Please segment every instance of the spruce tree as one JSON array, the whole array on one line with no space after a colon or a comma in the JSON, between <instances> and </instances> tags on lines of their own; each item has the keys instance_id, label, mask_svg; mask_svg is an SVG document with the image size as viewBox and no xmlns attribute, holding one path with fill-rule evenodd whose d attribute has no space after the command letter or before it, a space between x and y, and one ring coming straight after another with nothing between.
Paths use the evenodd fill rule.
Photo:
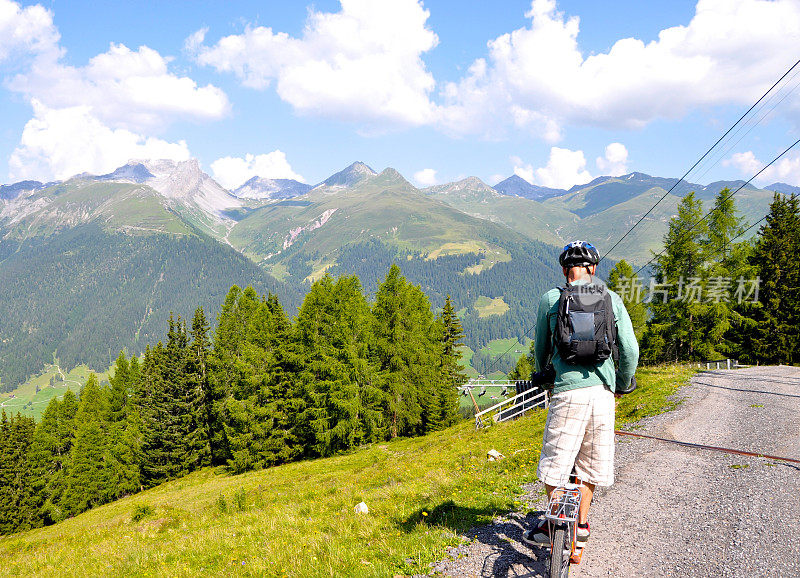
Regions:
<instances>
[{"instance_id":1,"label":"spruce tree","mask_svg":"<svg viewBox=\"0 0 800 578\"><path fill-rule=\"evenodd\" d=\"M241 291L235 285L229 293L221 313L209 363L213 370L211 375L213 403L212 418L220 431L214 438L215 460L223 457L231 471L236 473L284 462L296 457L298 449L292 437L285 408L285 395L287 384L278 384L278 354L285 344L290 325L275 295L261 300L251 286ZM295 386L295 380L290 377L288 386Z\"/></svg>"},{"instance_id":2,"label":"spruce tree","mask_svg":"<svg viewBox=\"0 0 800 578\"><path fill-rule=\"evenodd\" d=\"M644 297L639 278L635 277L633 267L623 259L617 263L608 275L608 288L619 294L628 313L637 339L641 339L647 320L647 307L643 301Z\"/></svg>"},{"instance_id":3,"label":"spruce tree","mask_svg":"<svg viewBox=\"0 0 800 578\"><path fill-rule=\"evenodd\" d=\"M464 367L461 363L461 352L459 348L463 345L463 328L452 304L449 293L446 297L443 309L437 320L440 326L442 347L441 360L441 369L443 377L437 389L439 415L434 418L436 429L454 424L458 415L458 387L467 381L467 377L464 371Z\"/></svg>"},{"instance_id":4,"label":"spruce tree","mask_svg":"<svg viewBox=\"0 0 800 578\"><path fill-rule=\"evenodd\" d=\"M132 383L131 382L130 367L124 352L121 350L114 366L114 375L108 380L111 387L109 405L109 420L112 422L120 422L124 420Z\"/></svg>"},{"instance_id":5,"label":"spruce tree","mask_svg":"<svg viewBox=\"0 0 800 578\"><path fill-rule=\"evenodd\" d=\"M383 373L385 397L384 413L390 437L417 435L427 432L437 425L436 416L442 412L436 388L442 377L439 369L442 346L437 334L429 302L421 289L408 283L397 265L393 263L384 281L379 286L373 308L375 340L374 350L379 369Z\"/></svg>"},{"instance_id":6,"label":"spruce tree","mask_svg":"<svg viewBox=\"0 0 800 578\"><path fill-rule=\"evenodd\" d=\"M76 425L74 442L70 452L62 504L65 511L75 515L91 507L104 503L106 491L104 475L106 468L105 458L108 429L106 418L108 414L108 402L105 392L99 387L96 374L92 373L81 393L75 420Z\"/></svg>"},{"instance_id":7,"label":"spruce tree","mask_svg":"<svg viewBox=\"0 0 800 578\"><path fill-rule=\"evenodd\" d=\"M29 452L35 428L34 419L18 414L8 419L4 410L0 416L0 535L28 529L36 526L38 515L32 486Z\"/></svg>"},{"instance_id":8,"label":"spruce tree","mask_svg":"<svg viewBox=\"0 0 800 578\"><path fill-rule=\"evenodd\" d=\"M59 474L63 468L63 461L60 452L61 445L58 437L59 401L55 396L49 403L42 416L41 422L37 425L31 446L31 467L33 492L36 498L37 520L46 525L54 523L61 519L60 510L57 503L58 497L57 491Z\"/></svg>"},{"instance_id":9,"label":"spruce tree","mask_svg":"<svg viewBox=\"0 0 800 578\"><path fill-rule=\"evenodd\" d=\"M759 292L759 303L753 312L754 328L752 344L752 358L761 363L800 363L800 302L797 298L800 285L800 200L794 195L788 197L775 194L765 223L760 229L751 260L760 279Z\"/></svg>"},{"instance_id":10,"label":"spruce tree","mask_svg":"<svg viewBox=\"0 0 800 578\"><path fill-rule=\"evenodd\" d=\"M211 463L211 456L209 422L209 404L208 353L211 345L208 336L209 326L202 307L196 309L192 320L191 339L185 369L187 376L183 395L186 399L187 409L187 427L186 438L187 454L185 461L189 471L201 468Z\"/></svg>"},{"instance_id":11,"label":"spruce tree","mask_svg":"<svg viewBox=\"0 0 800 578\"><path fill-rule=\"evenodd\" d=\"M142 430L142 451L143 457L141 466L142 484L146 487L154 486L169 479L180 470L172 461L177 441L175 434L175 422L172 411L170 393L166 380L167 368L166 350L160 341L155 347L146 349L136 394L136 411L141 418Z\"/></svg>"}]
</instances>

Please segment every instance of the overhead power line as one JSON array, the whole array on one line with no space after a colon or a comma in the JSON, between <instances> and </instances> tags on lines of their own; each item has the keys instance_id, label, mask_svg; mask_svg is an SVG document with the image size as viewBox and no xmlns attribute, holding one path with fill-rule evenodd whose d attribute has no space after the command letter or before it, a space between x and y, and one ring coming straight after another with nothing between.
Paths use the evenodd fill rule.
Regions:
<instances>
[{"instance_id":1,"label":"overhead power line","mask_svg":"<svg viewBox=\"0 0 800 578\"><path fill-rule=\"evenodd\" d=\"M800 64L800 58L751 106L692 166L692 167L661 196L642 217L639 218L617 242L601 257L600 261L606 258L659 204L709 155L769 94L779 84Z\"/></svg>"},{"instance_id":2,"label":"overhead power line","mask_svg":"<svg viewBox=\"0 0 800 578\"><path fill-rule=\"evenodd\" d=\"M754 175L740 186L734 191L724 197L723 201L727 200L731 198L749 184L763 172L797 145L800 144L800 139L798 139L777 156ZM717 208L715 206L688 228L678 233L682 236L687 235L697 227L701 223L705 221ZM665 252L668 249L665 247L655 255L634 273L637 275Z\"/></svg>"},{"instance_id":3,"label":"overhead power line","mask_svg":"<svg viewBox=\"0 0 800 578\"><path fill-rule=\"evenodd\" d=\"M767 97L800 63L800 58L743 114L682 176L648 209L609 250L604 253L598 263L605 259L673 190L697 167L701 164L718 145L727 138L742 121L764 101ZM768 112L755 122L751 128L732 146L734 146L768 115L798 86L795 86L786 93ZM738 191L795 146L800 140L798 140L755 175L730 196ZM508 349L499 356L493 359L486 371L488 375L499 361L509 353L516 345L512 344ZM524 332L523 336L528 338L535 327L535 322L529 329ZM637 275L655 259L657 255L637 271ZM772 98L771 96L764 104L765 107ZM793 80L797 73L795 73L789 81ZM707 214L702 218L704 219L709 215ZM752 226L744 232L751 230ZM734 132L734 137L739 131ZM718 159L711 166L720 160Z\"/></svg>"}]
</instances>

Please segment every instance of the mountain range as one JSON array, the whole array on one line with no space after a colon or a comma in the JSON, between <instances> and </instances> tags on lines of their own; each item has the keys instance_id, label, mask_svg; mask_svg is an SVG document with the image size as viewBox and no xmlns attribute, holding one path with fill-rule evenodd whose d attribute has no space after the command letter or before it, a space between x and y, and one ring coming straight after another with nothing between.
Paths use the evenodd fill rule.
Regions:
<instances>
[{"instance_id":1,"label":"mountain range","mask_svg":"<svg viewBox=\"0 0 800 578\"><path fill-rule=\"evenodd\" d=\"M636 173L598 179L566 190L537 187L514 175L492 187L475 177L418 190L392 167L379 172L358 161L314 186L287 179L253 178L230 192L201 170L197 161L134 160L105 175L81 174L64 181L49 183L29 181L0 186L0 303L0 375L4 389L20 382L57 356L66 369L83 362L104 369L122 347L137 353L162 336L170 310L187 318L201 304L212 320L228 288L234 283L276 293L290 315L296 312L308 283L325 274L357 274L368 291L373 291L391 263L397 261L410 281L422 286L437 308L450 293L463 321L468 345L475 350L495 338L527 335L541 291L560 282L554 266L561 244L573 238L589 238L602 250L613 243L663 195L663 200L609 257L643 264L659 244L682 196L694 190L707 204L722 187L741 188L735 199L749 223L763 217L774 192L793 193L798 188L779 183L762 190L736 181L700 185L682 182L667 194L677 180Z\"/></svg>"}]
</instances>

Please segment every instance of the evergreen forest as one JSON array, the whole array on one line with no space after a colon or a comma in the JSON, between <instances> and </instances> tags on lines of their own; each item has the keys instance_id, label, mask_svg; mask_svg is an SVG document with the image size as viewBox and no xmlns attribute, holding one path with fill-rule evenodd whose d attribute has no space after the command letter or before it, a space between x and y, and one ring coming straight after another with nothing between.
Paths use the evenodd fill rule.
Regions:
<instances>
[{"instance_id":1,"label":"evergreen forest","mask_svg":"<svg viewBox=\"0 0 800 578\"><path fill-rule=\"evenodd\" d=\"M796 196L775 194L768 214L756 223L746 224L737 209L730 189L721 189L708 211L694 193L686 194L679 206L678 215L672 218L664 238L663 251L654 255L649 278L622 259L608 275L608 285L620 295L630 316L641 347L641 363L691 362L733 359L746 364L800 364L800 302L797 298L800 287L800 199ZM509 378L526 380L534 370L533 354L529 353L519 359ZM759 224L758 234L750 239L744 239L746 232Z\"/></svg>"},{"instance_id":2,"label":"evergreen forest","mask_svg":"<svg viewBox=\"0 0 800 578\"><path fill-rule=\"evenodd\" d=\"M0 285L0 378L5 387L12 389L42 369L42 363L53 358L55 353L67 371L83 362L96 369L109 368L121 348L138 353L163 334L164 321L170 310L191 311L199 305L208 310L217 307L232 284L252 285L260 292L277 293L290 311L295 311L303 298L299 288L280 282L236 251L202 234L181 236L159 235L132 235L104 231L97 223L91 223L54 231L47 237L32 237L23 241L5 237L0 245L3 281Z\"/></svg>"},{"instance_id":3,"label":"evergreen forest","mask_svg":"<svg viewBox=\"0 0 800 578\"><path fill-rule=\"evenodd\" d=\"M301 459L327 456L386 439L421 435L450 426L458 419L457 386L465 381L458 350L464 332L448 296L436 316L425 293L402 275L398 265L392 265L369 302L356 276L324 277L311 286L294 321L290 321L275 293L260 296L254 288L231 287L226 296L213 334L202 307L197 307L190 322L169 314L166 339L146 348L142 358L119 353L109 387L102 387L93 374L77 396L71 391L51 401L38 424L28 417L2 415L0 426L0 533L4 534L58 522L93 507L171 480L211 464L235 474Z\"/></svg>"}]
</instances>

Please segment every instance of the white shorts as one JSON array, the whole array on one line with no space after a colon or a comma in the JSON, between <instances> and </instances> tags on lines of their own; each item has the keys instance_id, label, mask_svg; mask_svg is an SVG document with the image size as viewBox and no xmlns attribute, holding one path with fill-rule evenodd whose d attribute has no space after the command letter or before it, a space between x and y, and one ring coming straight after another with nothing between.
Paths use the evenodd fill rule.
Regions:
<instances>
[{"instance_id":1,"label":"white shorts","mask_svg":"<svg viewBox=\"0 0 800 578\"><path fill-rule=\"evenodd\" d=\"M545 425L542 448L537 474L545 484L556 486L566 483L574 467L578 479L601 486L611 486L614 481L614 439L615 399L613 393L603 386L592 386L563 392L552 396Z\"/></svg>"}]
</instances>

